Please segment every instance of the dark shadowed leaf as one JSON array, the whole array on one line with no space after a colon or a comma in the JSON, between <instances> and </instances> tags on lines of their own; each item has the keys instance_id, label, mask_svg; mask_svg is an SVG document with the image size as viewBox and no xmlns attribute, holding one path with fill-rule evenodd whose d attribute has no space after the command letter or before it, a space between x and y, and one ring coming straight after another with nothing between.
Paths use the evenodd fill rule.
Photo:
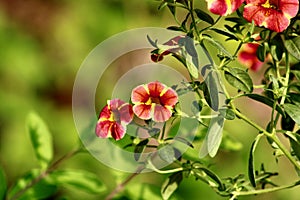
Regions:
<instances>
[{"instance_id":1,"label":"dark shadowed leaf","mask_svg":"<svg viewBox=\"0 0 300 200\"><path fill-rule=\"evenodd\" d=\"M136 161L138 161L141 155L149 141L149 139L146 139L142 141L137 144L134 150L134 157Z\"/></svg>"},{"instance_id":2,"label":"dark shadowed leaf","mask_svg":"<svg viewBox=\"0 0 300 200\"><path fill-rule=\"evenodd\" d=\"M284 44L287 49L289 53L299 60L300 60L300 36L290 39L284 41Z\"/></svg>"},{"instance_id":3,"label":"dark shadowed leaf","mask_svg":"<svg viewBox=\"0 0 300 200\"><path fill-rule=\"evenodd\" d=\"M258 135L253 142L250 149L250 153L248 161L248 176L252 186L255 187L256 187L255 175L255 171L254 154L255 150L258 143L261 137L262 136Z\"/></svg>"},{"instance_id":4,"label":"dark shadowed leaf","mask_svg":"<svg viewBox=\"0 0 300 200\"><path fill-rule=\"evenodd\" d=\"M226 189L220 178L219 178L217 174L216 174L212 171L207 168L202 167L198 168L196 168L201 170L203 171L213 180L218 184L218 188L220 191L224 191Z\"/></svg>"},{"instance_id":5,"label":"dark shadowed leaf","mask_svg":"<svg viewBox=\"0 0 300 200\"><path fill-rule=\"evenodd\" d=\"M210 24L214 24L214 20L210 15L203 11L199 9L194 9L195 12L198 18Z\"/></svg>"},{"instance_id":6,"label":"dark shadowed leaf","mask_svg":"<svg viewBox=\"0 0 300 200\"><path fill-rule=\"evenodd\" d=\"M177 172L168 177L163 184L161 190L161 194L164 200L166 200L170 198L171 196L175 191L177 189L183 178L182 172Z\"/></svg>"},{"instance_id":7,"label":"dark shadowed leaf","mask_svg":"<svg viewBox=\"0 0 300 200\"><path fill-rule=\"evenodd\" d=\"M1 166L0 167L0 199L5 199L6 194L7 186L5 175L3 170Z\"/></svg>"},{"instance_id":8,"label":"dark shadowed leaf","mask_svg":"<svg viewBox=\"0 0 300 200\"><path fill-rule=\"evenodd\" d=\"M230 39L238 41L238 38L234 35L228 31L220 30L222 29L213 28L211 29L209 29L221 35L226 36Z\"/></svg>"},{"instance_id":9,"label":"dark shadowed leaf","mask_svg":"<svg viewBox=\"0 0 300 200\"><path fill-rule=\"evenodd\" d=\"M171 26L167 27L168 30L179 31L183 31L185 30L181 28L183 27L175 26Z\"/></svg>"},{"instance_id":10,"label":"dark shadowed leaf","mask_svg":"<svg viewBox=\"0 0 300 200\"><path fill-rule=\"evenodd\" d=\"M257 57L261 62L264 62L266 55L267 48L266 47L264 43L260 45L259 46L257 49L257 53L256 51Z\"/></svg>"},{"instance_id":11,"label":"dark shadowed leaf","mask_svg":"<svg viewBox=\"0 0 300 200\"><path fill-rule=\"evenodd\" d=\"M217 111L219 108L219 91L217 83L218 79L218 78L215 72L214 71L210 71L212 72L209 72L205 80L205 82L203 85L203 91L205 99L210 107L215 111Z\"/></svg>"},{"instance_id":12,"label":"dark shadowed leaf","mask_svg":"<svg viewBox=\"0 0 300 200\"><path fill-rule=\"evenodd\" d=\"M68 187L77 189L81 191L84 191L88 193L98 194L106 190L106 188L104 184L100 181L96 174L86 171L70 169L66 170L57 170L51 173L47 179L50 182L56 185L61 185L65 187Z\"/></svg>"},{"instance_id":13,"label":"dark shadowed leaf","mask_svg":"<svg viewBox=\"0 0 300 200\"><path fill-rule=\"evenodd\" d=\"M245 92L251 93L253 90L253 83L251 78L247 72L241 69L237 68L229 68L229 67L225 69L225 77L228 82L234 87Z\"/></svg>"},{"instance_id":14,"label":"dark shadowed leaf","mask_svg":"<svg viewBox=\"0 0 300 200\"><path fill-rule=\"evenodd\" d=\"M298 126L300 126L300 107L296 105L290 104L284 104L284 108L288 115L295 121Z\"/></svg>"},{"instance_id":15,"label":"dark shadowed leaf","mask_svg":"<svg viewBox=\"0 0 300 200\"><path fill-rule=\"evenodd\" d=\"M298 159L299 161L300 159L300 134L298 133L287 132L290 134L286 134L289 138L291 146L295 155Z\"/></svg>"},{"instance_id":16,"label":"dark shadowed leaf","mask_svg":"<svg viewBox=\"0 0 300 200\"><path fill-rule=\"evenodd\" d=\"M42 169L48 168L47 167L51 161L53 156L53 151L52 136L47 126L43 120L35 113L31 113L28 115L27 122L27 128L30 135L31 140L34 150L36 156Z\"/></svg>"}]
</instances>

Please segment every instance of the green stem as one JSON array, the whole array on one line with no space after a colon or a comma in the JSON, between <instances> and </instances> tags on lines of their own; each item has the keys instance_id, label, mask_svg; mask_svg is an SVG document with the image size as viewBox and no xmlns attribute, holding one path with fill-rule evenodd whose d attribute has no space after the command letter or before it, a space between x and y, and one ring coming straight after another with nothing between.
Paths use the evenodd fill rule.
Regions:
<instances>
[{"instance_id":1,"label":"green stem","mask_svg":"<svg viewBox=\"0 0 300 200\"><path fill-rule=\"evenodd\" d=\"M156 168L152 162L151 159L148 159L147 163L146 168L150 169L158 173L163 174L175 173L176 172L182 171L185 169L181 167L168 170L161 170Z\"/></svg>"},{"instance_id":2,"label":"green stem","mask_svg":"<svg viewBox=\"0 0 300 200\"><path fill-rule=\"evenodd\" d=\"M267 193L273 192L285 189L288 189L299 185L300 183L300 181L297 182L289 185L282 186L271 188L262 189L258 190L248 191L238 191L232 192L233 195L237 197L238 196L242 196L255 195Z\"/></svg>"},{"instance_id":3,"label":"green stem","mask_svg":"<svg viewBox=\"0 0 300 200\"><path fill-rule=\"evenodd\" d=\"M25 192L36 184L40 181L46 177L53 171L63 162L72 157L78 153L82 151L82 147L79 147L81 148L71 151L65 155L63 156L55 162L44 171L38 176L29 183L21 190L19 191L10 198L9 200L16 200L20 198Z\"/></svg>"}]
</instances>

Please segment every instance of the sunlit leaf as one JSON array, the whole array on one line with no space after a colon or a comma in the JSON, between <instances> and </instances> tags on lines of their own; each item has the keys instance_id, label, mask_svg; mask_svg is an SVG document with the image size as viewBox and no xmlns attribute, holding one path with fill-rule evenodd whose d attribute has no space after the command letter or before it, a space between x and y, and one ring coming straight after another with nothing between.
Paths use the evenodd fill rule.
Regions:
<instances>
[{"instance_id":1,"label":"sunlit leaf","mask_svg":"<svg viewBox=\"0 0 300 200\"><path fill-rule=\"evenodd\" d=\"M300 36L290 39L284 41L284 44L287 49L289 53L299 60L300 60Z\"/></svg>"},{"instance_id":2,"label":"sunlit leaf","mask_svg":"<svg viewBox=\"0 0 300 200\"><path fill-rule=\"evenodd\" d=\"M224 118L221 116L217 116L219 117L212 118L208 129L207 134L200 150L200 152L199 157L202 158L206 156L208 154L212 157L214 157L216 155L221 143L222 139L222 135L224 124Z\"/></svg>"},{"instance_id":3,"label":"sunlit leaf","mask_svg":"<svg viewBox=\"0 0 300 200\"><path fill-rule=\"evenodd\" d=\"M70 169L66 170L57 170L51 173L48 178L47 180L52 183L57 185L61 185L65 187L68 187L77 189L81 191L84 191L88 193L98 194L106 190L106 188L104 184L99 179L96 174L86 171Z\"/></svg>"},{"instance_id":4,"label":"sunlit leaf","mask_svg":"<svg viewBox=\"0 0 300 200\"><path fill-rule=\"evenodd\" d=\"M299 106L291 104L284 104L284 108L288 115L296 122L299 127L300 125L300 110Z\"/></svg>"},{"instance_id":5,"label":"sunlit leaf","mask_svg":"<svg viewBox=\"0 0 300 200\"><path fill-rule=\"evenodd\" d=\"M182 172L177 172L168 177L163 184L161 190L161 194L164 200L166 200L170 198L171 196L176 190L181 182L183 178Z\"/></svg>"},{"instance_id":6,"label":"sunlit leaf","mask_svg":"<svg viewBox=\"0 0 300 200\"><path fill-rule=\"evenodd\" d=\"M197 78L198 78L199 75L198 70L198 58L196 57L192 57L191 55L187 54L186 57L186 62L187 68L192 77Z\"/></svg>"},{"instance_id":7,"label":"sunlit leaf","mask_svg":"<svg viewBox=\"0 0 300 200\"><path fill-rule=\"evenodd\" d=\"M207 36L203 36L203 40L206 41L216 48L226 56L230 58L230 59L234 58L232 56L222 44L212 38L211 38Z\"/></svg>"},{"instance_id":8,"label":"sunlit leaf","mask_svg":"<svg viewBox=\"0 0 300 200\"><path fill-rule=\"evenodd\" d=\"M30 113L27 119L27 126L28 130L34 150L36 156L42 169L43 169L47 168L53 157L53 151L52 136L47 126L43 120L35 113Z\"/></svg>"},{"instance_id":9,"label":"sunlit leaf","mask_svg":"<svg viewBox=\"0 0 300 200\"><path fill-rule=\"evenodd\" d=\"M229 67L225 69L225 77L228 82L234 87L245 92L250 93L253 91L253 83L251 78L247 72L241 69L237 68L229 68Z\"/></svg>"},{"instance_id":10,"label":"sunlit leaf","mask_svg":"<svg viewBox=\"0 0 300 200\"><path fill-rule=\"evenodd\" d=\"M201 170L203 171L213 180L217 183L219 187L217 188L221 191L224 191L225 189L225 187L221 180L218 176L217 174L216 174L212 171L207 168L202 167L198 168L196 168Z\"/></svg>"},{"instance_id":11,"label":"sunlit leaf","mask_svg":"<svg viewBox=\"0 0 300 200\"><path fill-rule=\"evenodd\" d=\"M175 153L174 148L170 145L163 145L159 147L158 154L162 160L167 161L165 162L172 163L175 159Z\"/></svg>"}]
</instances>

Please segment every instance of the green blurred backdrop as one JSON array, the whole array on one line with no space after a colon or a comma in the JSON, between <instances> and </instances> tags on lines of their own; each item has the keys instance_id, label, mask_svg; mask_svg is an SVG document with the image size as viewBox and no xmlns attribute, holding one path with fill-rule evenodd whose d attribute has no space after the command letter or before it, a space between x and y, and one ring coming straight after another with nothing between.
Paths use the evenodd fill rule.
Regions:
<instances>
[{"instance_id":1,"label":"green blurred backdrop","mask_svg":"<svg viewBox=\"0 0 300 200\"><path fill-rule=\"evenodd\" d=\"M0 158L0 165L4 168L9 185L26 172L37 166L31 145L29 136L26 132L25 121L27 114L32 110L38 112L49 126L54 138L55 158L59 158L74 147L78 141L72 114L72 88L76 73L84 59L95 46L112 35L129 29L141 27L165 27L175 24L168 10L157 11L158 3L153 0L34 0L0 0ZM247 172L247 161L249 148L253 139L257 133L242 122L227 122L226 130L244 144L243 149L238 152L220 152L213 161L212 169L219 173L221 177L233 176ZM60 189L58 196L68 199L102 199L121 181L129 174L112 170L99 162L88 154L80 154L63 164L62 168L73 168L84 169L96 173L108 188L107 192L100 195L85 194L84 192ZM154 187L157 191L165 177L157 174L151 173L138 176L128 184L124 192L130 199L147 199ZM204 184L193 179L185 179L175 195L179 199L222 199ZM288 161L280 158L278 167L275 163L270 149L262 145L257 151L258 161L270 160L270 166L265 166L270 170L279 170L283 173L277 178L278 182L285 183L295 179L295 174L290 174L291 166L284 164ZM240 199L298 199L299 187L295 189L256 197L249 197ZM240 106L246 105L243 109L264 126L264 112L260 112L263 108L254 109L259 105L241 101ZM99 105L98 109L104 105L106 99L99 99ZM205 1L198 0L197 4L202 7L206 6ZM152 185L151 189L141 187L144 183ZM105 84L99 86L105 91ZM252 74L258 77L262 74Z\"/></svg>"}]
</instances>

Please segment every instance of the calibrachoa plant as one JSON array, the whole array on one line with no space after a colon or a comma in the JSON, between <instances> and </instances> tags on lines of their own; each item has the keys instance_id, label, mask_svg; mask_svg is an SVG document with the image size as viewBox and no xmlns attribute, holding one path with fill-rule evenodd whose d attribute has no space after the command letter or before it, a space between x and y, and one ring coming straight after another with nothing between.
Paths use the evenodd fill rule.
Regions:
<instances>
[{"instance_id":1,"label":"calibrachoa plant","mask_svg":"<svg viewBox=\"0 0 300 200\"><path fill-rule=\"evenodd\" d=\"M170 174L161 187L161 194L163 199L169 199L185 177L193 177L205 183L221 196L237 199L241 196L256 195L296 187L300 184L300 179L285 185L279 185L272 180L281 172L271 172L266 169L263 162L260 167L255 165L255 150L265 137L273 152L274 158L279 163L278 157L285 157L294 168L296 173L300 174L300 48L299 0L206 0L207 9L195 8L196 3L205 3L205 1L181 0L160 0L159 9L167 8L175 19L176 25L166 28L178 32L178 36L171 38L167 41L159 41L148 34L148 41L154 48L149 55L153 62L160 62L173 56L189 73L189 80L173 85L167 85L156 80L152 82L139 85L132 89L130 101L126 102L118 99L109 100L107 105L101 110L96 129L96 133L99 138L113 137L116 141L128 136L130 142L124 148L133 147L134 158L141 164L137 171L111 192L107 199L111 199L120 193L122 188L135 176L145 169L150 169L161 174ZM242 121L256 129L256 137L250 146L248 160L248 170L247 175L238 175L234 177L222 178L210 169L211 161L218 151L227 150L236 150L241 149L223 129L227 120L235 120ZM268 106L271 112L269 116L265 116L268 120L267 124L261 125L249 117L236 105L236 100L246 98ZM194 137L180 137L175 134L178 122L183 119L196 120L198 127L188 127L188 132ZM179 97L189 93L195 94L196 98L191 104L191 113L181 110ZM255 73L259 71L263 72L260 85L254 85L249 72ZM125 127L130 124L136 126L136 132L127 136ZM168 163L167 167L161 169L153 161L159 159ZM230 41L233 48L229 49L224 44ZM145 156L141 156L153 150L158 152ZM202 64L203 55L209 63ZM139 134L141 129L149 134ZM201 149L193 148L200 143ZM235 88L230 90L226 87ZM178 14L180 8L182 12Z\"/></svg>"}]
</instances>

